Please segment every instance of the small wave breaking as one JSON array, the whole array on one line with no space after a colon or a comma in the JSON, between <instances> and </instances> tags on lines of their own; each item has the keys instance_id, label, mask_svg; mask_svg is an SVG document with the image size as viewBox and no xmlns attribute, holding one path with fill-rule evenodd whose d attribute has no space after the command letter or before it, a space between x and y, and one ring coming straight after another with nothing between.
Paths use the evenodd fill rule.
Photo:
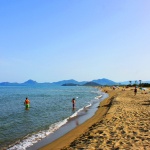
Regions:
<instances>
[{"instance_id":1,"label":"small wave breaking","mask_svg":"<svg viewBox=\"0 0 150 150\"><path fill-rule=\"evenodd\" d=\"M63 120L58 122L51 125L48 130L39 131L38 133L31 135L26 136L23 140L16 142L16 144L12 146L9 146L8 150L26 150L26 148L30 147L39 141L45 138L56 131L57 130L64 125L69 121L74 118L78 116L82 115L83 110L84 112L88 110L92 105L92 101L91 103L89 102L85 107L81 108L75 112L69 117ZM96 95L95 99L99 99L103 96L101 95L97 96Z\"/></svg>"}]
</instances>

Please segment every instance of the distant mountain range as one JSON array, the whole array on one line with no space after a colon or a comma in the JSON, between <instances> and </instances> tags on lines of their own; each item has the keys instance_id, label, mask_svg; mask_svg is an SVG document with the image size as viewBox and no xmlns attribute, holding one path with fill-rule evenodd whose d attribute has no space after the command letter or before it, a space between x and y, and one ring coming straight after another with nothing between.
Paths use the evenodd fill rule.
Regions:
<instances>
[{"instance_id":1,"label":"distant mountain range","mask_svg":"<svg viewBox=\"0 0 150 150\"><path fill-rule=\"evenodd\" d=\"M64 85L62 86L73 86L80 85L89 86L108 85L128 85L129 83L129 81L119 82L119 83L108 79L102 78L103 79L99 79L90 81L85 81L79 82L73 79L68 80L64 80L56 82L48 83L50 82L39 83L33 80L31 80L31 79L23 83L19 83L15 82L15 83L6 82L2 82L1 81L0 86L24 86L33 85L31 86L36 85L51 85L55 86L54 85L60 86ZM141 83L150 83L150 81L144 81ZM134 82L131 83L134 84Z\"/></svg>"}]
</instances>

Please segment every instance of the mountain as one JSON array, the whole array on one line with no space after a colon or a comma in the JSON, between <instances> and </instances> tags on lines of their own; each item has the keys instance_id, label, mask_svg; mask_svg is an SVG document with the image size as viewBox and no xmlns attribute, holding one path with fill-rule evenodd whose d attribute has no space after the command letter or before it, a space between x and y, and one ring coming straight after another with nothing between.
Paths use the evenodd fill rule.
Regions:
<instances>
[{"instance_id":1,"label":"mountain","mask_svg":"<svg viewBox=\"0 0 150 150\"><path fill-rule=\"evenodd\" d=\"M101 85L95 82L88 82L82 85L85 86L99 86Z\"/></svg>"},{"instance_id":2,"label":"mountain","mask_svg":"<svg viewBox=\"0 0 150 150\"><path fill-rule=\"evenodd\" d=\"M103 79L92 80L92 82L99 83L97 84L104 85L116 85L117 83L111 80L103 78Z\"/></svg>"},{"instance_id":3,"label":"mountain","mask_svg":"<svg viewBox=\"0 0 150 150\"><path fill-rule=\"evenodd\" d=\"M39 83L35 81L30 79L27 81L23 83L18 83L2 82L1 81L0 86L26 86L31 85L29 86L36 85L46 85L50 86L48 85L54 86L52 85L59 86L63 85L68 86L73 85L71 86L78 85L91 85L89 84L97 86L100 85L111 85L109 86L116 85L128 85L129 83L129 81L119 82L118 83L108 79L104 78L101 78L103 79L99 79L90 81L85 81L79 82L73 79L68 80L64 80L56 82L52 82L52 83L49 82ZM150 81L142 81L142 83L150 83ZM136 83L134 82L136 81L132 81L132 84ZM97 84L99 85L96 85Z\"/></svg>"},{"instance_id":4,"label":"mountain","mask_svg":"<svg viewBox=\"0 0 150 150\"><path fill-rule=\"evenodd\" d=\"M30 80L27 81L21 84L25 85L32 85L39 84L35 81L30 79Z\"/></svg>"},{"instance_id":5,"label":"mountain","mask_svg":"<svg viewBox=\"0 0 150 150\"><path fill-rule=\"evenodd\" d=\"M53 85L57 86L66 85L64 86L73 85L96 85L94 86L103 85L114 85L117 83L110 80L103 78L104 79L100 79L89 81L91 82L85 81L79 82L73 79L68 80L64 80L56 82L48 83L50 82L40 83L39 83L35 81L30 79L23 83L16 83L4 82L0 83L1 86L15 86L19 85L23 86L34 85L38 85L36 84L41 85Z\"/></svg>"},{"instance_id":6,"label":"mountain","mask_svg":"<svg viewBox=\"0 0 150 150\"><path fill-rule=\"evenodd\" d=\"M75 80L72 79L68 80L64 80L56 82L50 83L53 85L58 85L69 84L67 83L71 84L70 83L74 84L78 84L79 83Z\"/></svg>"},{"instance_id":7,"label":"mountain","mask_svg":"<svg viewBox=\"0 0 150 150\"><path fill-rule=\"evenodd\" d=\"M64 80L56 82L51 83L51 85L61 85L59 86L66 84L70 84L81 85L86 83L86 81L80 82L77 81L73 79L69 79L71 80Z\"/></svg>"},{"instance_id":8,"label":"mountain","mask_svg":"<svg viewBox=\"0 0 150 150\"><path fill-rule=\"evenodd\" d=\"M130 80L128 81L120 82L117 84L124 85L129 85L130 83L128 82L131 81L133 82L131 82L131 86L132 85L136 83L134 82L137 81L137 84L139 84L139 81L137 80L134 80L134 81ZM143 81L140 83L150 83L150 81Z\"/></svg>"},{"instance_id":9,"label":"mountain","mask_svg":"<svg viewBox=\"0 0 150 150\"><path fill-rule=\"evenodd\" d=\"M24 85L22 86L27 85L32 85L39 84L37 82L30 79L30 80L27 81L23 83L18 83L14 82L16 83L5 82L1 82L0 85L1 86L20 86Z\"/></svg>"},{"instance_id":10,"label":"mountain","mask_svg":"<svg viewBox=\"0 0 150 150\"><path fill-rule=\"evenodd\" d=\"M2 82L1 81L0 86L15 86L20 85L18 83L14 83L6 82Z\"/></svg>"}]
</instances>

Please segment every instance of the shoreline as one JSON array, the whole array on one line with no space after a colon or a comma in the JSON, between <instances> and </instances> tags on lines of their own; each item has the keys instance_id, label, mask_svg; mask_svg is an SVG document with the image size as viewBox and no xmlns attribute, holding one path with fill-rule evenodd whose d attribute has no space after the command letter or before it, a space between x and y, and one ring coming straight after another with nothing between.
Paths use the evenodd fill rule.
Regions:
<instances>
[{"instance_id":1,"label":"shoreline","mask_svg":"<svg viewBox=\"0 0 150 150\"><path fill-rule=\"evenodd\" d=\"M91 118L95 114L98 109L100 102L101 102L108 97L108 94L103 92L102 93L100 89L100 95L94 98L91 103L90 103L86 106L82 108L77 111L74 111L74 114L72 116L68 117L67 122L55 131L49 135L42 139L36 143L29 147L27 147L27 150L34 150L42 148L44 146L53 142L67 133L71 131L75 128L79 126L86 121ZM99 88L98 89L99 91Z\"/></svg>"},{"instance_id":2,"label":"shoreline","mask_svg":"<svg viewBox=\"0 0 150 150\"><path fill-rule=\"evenodd\" d=\"M40 148L39 150L50 150L48 149L54 150L61 149L67 145L68 145L77 138L77 137L85 132L86 132L87 129L92 125L103 118L104 115L106 114L110 107L110 104L112 100L113 97L114 99L114 93L113 93L109 95L108 96L108 97L101 101L99 105L97 110L94 115L83 123L78 126L67 133L61 137L57 139L51 143L48 144ZM106 93L103 91L102 91L102 92ZM100 87L99 89L101 90Z\"/></svg>"},{"instance_id":3,"label":"shoreline","mask_svg":"<svg viewBox=\"0 0 150 150\"><path fill-rule=\"evenodd\" d=\"M121 88L114 90L108 88L104 88L104 91L107 90L109 95L109 97L101 102L99 108L96 112L94 116L79 126L63 136L55 141L47 145L39 150L65 150L84 149L88 150L105 149L113 149L142 150L146 150L150 149L150 94L149 90L144 94L140 89L135 96L134 94L133 87L124 90Z\"/></svg>"}]
</instances>

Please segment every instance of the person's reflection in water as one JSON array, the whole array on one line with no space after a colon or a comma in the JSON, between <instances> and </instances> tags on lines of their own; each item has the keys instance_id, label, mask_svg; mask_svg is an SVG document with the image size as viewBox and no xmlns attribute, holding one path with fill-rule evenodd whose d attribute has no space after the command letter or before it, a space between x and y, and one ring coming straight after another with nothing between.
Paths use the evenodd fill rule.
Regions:
<instances>
[{"instance_id":1,"label":"person's reflection in water","mask_svg":"<svg viewBox=\"0 0 150 150\"><path fill-rule=\"evenodd\" d=\"M79 124L78 119L76 119L76 126L80 125Z\"/></svg>"}]
</instances>

